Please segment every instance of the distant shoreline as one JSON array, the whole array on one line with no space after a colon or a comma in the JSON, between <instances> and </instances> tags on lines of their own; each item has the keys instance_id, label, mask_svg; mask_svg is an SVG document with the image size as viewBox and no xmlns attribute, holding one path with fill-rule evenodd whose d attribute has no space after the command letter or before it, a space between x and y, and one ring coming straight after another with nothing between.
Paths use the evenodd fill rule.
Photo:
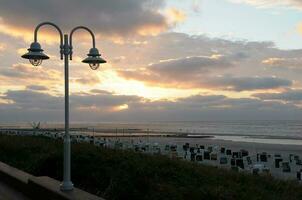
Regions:
<instances>
[{"instance_id":1,"label":"distant shoreline","mask_svg":"<svg viewBox=\"0 0 302 200\"><path fill-rule=\"evenodd\" d=\"M260 135L251 134L247 134L225 133L209 133L187 132L181 131L183 132L171 131L159 131L139 129L131 128L133 129L123 129L119 128L105 129L94 129L86 127L82 128L70 128L71 135L78 132L84 134L91 135L95 135L95 137L165 137L188 138L215 138L215 136L232 136L230 137L236 136L257 139L277 139L282 140L280 139L295 140L302 140L302 135L301 137L291 136L277 136L258 134ZM53 132L65 132L64 128L43 128L39 129L25 128L0 128L0 131L30 131Z\"/></svg>"},{"instance_id":2,"label":"distant shoreline","mask_svg":"<svg viewBox=\"0 0 302 200\"><path fill-rule=\"evenodd\" d=\"M80 134L85 135L92 136L96 138L114 138L118 139L127 138L138 138L141 140L148 140L152 138L158 138L155 140L162 140L159 138L165 138L172 141L176 139L180 139L184 141L189 140L200 139L211 140L214 142L219 140L236 142L244 144L244 143L259 144L291 145L298 146L302 146L302 137L284 136L258 135L254 135L250 134L246 135L240 134L216 134L212 133L208 134L200 133L190 133L167 131L160 131L137 129L120 129L114 128L108 129L93 129L86 127L82 128L70 128L70 135L76 135ZM27 132L54 133L63 134L65 129L61 128L50 128L44 129L22 128L0 128L0 133L5 132Z\"/></svg>"}]
</instances>

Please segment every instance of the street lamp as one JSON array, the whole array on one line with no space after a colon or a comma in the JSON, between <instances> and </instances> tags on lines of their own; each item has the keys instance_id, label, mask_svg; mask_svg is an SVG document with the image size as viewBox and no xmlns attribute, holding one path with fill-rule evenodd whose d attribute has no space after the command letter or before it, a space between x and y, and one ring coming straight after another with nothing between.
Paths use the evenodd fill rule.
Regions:
<instances>
[{"instance_id":1,"label":"street lamp","mask_svg":"<svg viewBox=\"0 0 302 200\"><path fill-rule=\"evenodd\" d=\"M70 32L69 39L67 34L63 34L60 28L56 24L49 22L43 22L38 25L35 29L34 34L34 42L30 46L27 53L21 56L22 58L29 59L30 63L35 66L39 66L43 60L50 59L47 55L43 53L43 50L37 40L37 36L39 28L45 25L49 25L55 27L59 33L60 37L60 57L62 61L64 57L65 69L65 124L64 147L64 160L63 181L60 187L61 191L68 191L73 189L73 184L70 177L70 146L69 123L69 60L72 60L72 37L74 32L79 29L83 29L89 32L92 38L92 47L87 55L89 56L81 62L89 64L90 68L94 70L98 69L99 65L107 62L102 58L101 58L98 50L95 46L95 37L93 33L89 28L82 26L77 26Z\"/></svg>"}]
</instances>

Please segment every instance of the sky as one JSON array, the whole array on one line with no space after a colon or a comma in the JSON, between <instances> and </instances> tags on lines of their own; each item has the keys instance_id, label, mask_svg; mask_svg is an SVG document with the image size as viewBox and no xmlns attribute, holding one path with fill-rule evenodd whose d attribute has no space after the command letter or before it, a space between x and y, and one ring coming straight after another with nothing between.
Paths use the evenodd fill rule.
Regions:
<instances>
[{"instance_id":1,"label":"sky","mask_svg":"<svg viewBox=\"0 0 302 200\"><path fill-rule=\"evenodd\" d=\"M84 31L78 31L73 36L73 51L74 58L70 63L70 117L72 122L158 121L240 120L300 120L302 116L302 57L302 1L298 0L124 0L47 0L43 1L29 0L1 0L0 8L0 123L34 121L59 122L64 119L64 66L59 54L59 35L52 27L46 26L41 28L38 33L38 40L45 52L50 58L37 67L31 66L27 60L21 58L33 40L34 27L41 22L48 21L55 22L67 35L73 27L81 25L91 28L96 36L96 45L106 62L95 72L82 62L92 45L90 35Z\"/></svg>"}]
</instances>

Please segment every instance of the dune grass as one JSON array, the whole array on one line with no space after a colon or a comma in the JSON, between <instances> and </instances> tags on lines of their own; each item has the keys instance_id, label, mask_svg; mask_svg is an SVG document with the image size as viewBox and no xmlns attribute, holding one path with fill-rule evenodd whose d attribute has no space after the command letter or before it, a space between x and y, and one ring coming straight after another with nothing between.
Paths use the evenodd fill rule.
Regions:
<instances>
[{"instance_id":1,"label":"dune grass","mask_svg":"<svg viewBox=\"0 0 302 200\"><path fill-rule=\"evenodd\" d=\"M163 156L153 156L127 151L100 148L87 144L72 144L72 180L75 186L108 199L153 200L159 200L163 199L176 200L186 199L190 200L233 199L264 199L268 200L281 199L287 200L302 199L302 186L296 182L275 180L273 177L264 177L254 176L197 164L185 161L171 160ZM0 135L0 159L1 161L37 176L48 176L60 180L62 179L62 172L63 148L62 141L57 141L42 137L18 136L10 136Z\"/></svg>"}]
</instances>

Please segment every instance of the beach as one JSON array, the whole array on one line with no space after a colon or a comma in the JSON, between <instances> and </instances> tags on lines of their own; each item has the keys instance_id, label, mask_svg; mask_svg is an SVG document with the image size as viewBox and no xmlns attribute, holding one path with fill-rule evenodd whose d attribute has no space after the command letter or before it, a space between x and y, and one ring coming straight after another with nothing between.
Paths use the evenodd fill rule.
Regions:
<instances>
[{"instance_id":1,"label":"beach","mask_svg":"<svg viewBox=\"0 0 302 200\"><path fill-rule=\"evenodd\" d=\"M197 162L203 164L232 169L235 165L231 164L234 154L226 157L226 153L221 153L222 148L228 149L232 151L232 153L237 152L247 151L251 164L247 164L247 157L236 157L236 160L244 161L244 167L238 170L249 173L252 173L253 168L257 165L261 167L269 169L269 172L272 176L286 180L297 180L298 173L302 171L302 163L297 164L298 160L293 160L295 156L300 159L302 158L302 149L300 145L271 144L224 140L211 138L185 138L163 137L141 137L127 138L123 137L121 138L109 138L111 142L117 141L126 144L135 144L144 148L148 148L153 145L158 145L162 152L160 153L173 157L173 153L166 151L167 147L177 146L177 156L181 159ZM210 155L215 155L215 159L210 158L206 160L205 154L208 151ZM190 147L186 154L182 147L187 143ZM276 168L276 163L278 159L282 159L283 167L280 161L280 167ZM221 164L221 159L223 158L227 159L227 163ZM265 156L265 160L260 160L261 155ZM201 155L202 160L197 159L198 155ZM287 164L290 169L286 171ZM191 151L191 147L194 148L193 153ZM206 149L204 150L200 149L200 147ZM195 155L193 159L191 155Z\"/></svg>"},{"instance_id":2,"label":"beach","mask_svg":"<svg viewBox=\"0 0 302 200\"><path fill-rule=\"evenodd\" d=\"M147 124L141 123L120 123L114 124L110 123L94 124L75 124L71 126L70 131L72 142L86 142L110 148L129 149L149 154L158 153L174 158L196 162L202 164L231 169L235 169L243 172L252 173L255 168L265 171L267 168L270 174L275 177L287 180L299 180L298 175L302 169L301 161L302 157L302 140L300 132L302 130L299 121L267 122L260 122L256 121L248 122L205 122L199 123L195 122L181 123L151 123ZM42 124L42 128L36 129L20 125L19 127L2 127L1 132L12 134L44 135L56 139L63 139L64 130L62 126L57 124L47 125ZM221 149L230 150L232 153L228 155ZM241 156L242 151L247 151L249 155ZM260 156L265 156L265 161L259 160ZM276 160L282 160L276 168ZM237 161L244 164L237 166ZM189 145L186 151L184 145ZM206 158L206 154L209 154L210 158ZM225 159L224 164L220 163ZM178 128L181 126L185 128ZM240 156L237 155L238 151Z\"/></svg>"}]
</instances>

